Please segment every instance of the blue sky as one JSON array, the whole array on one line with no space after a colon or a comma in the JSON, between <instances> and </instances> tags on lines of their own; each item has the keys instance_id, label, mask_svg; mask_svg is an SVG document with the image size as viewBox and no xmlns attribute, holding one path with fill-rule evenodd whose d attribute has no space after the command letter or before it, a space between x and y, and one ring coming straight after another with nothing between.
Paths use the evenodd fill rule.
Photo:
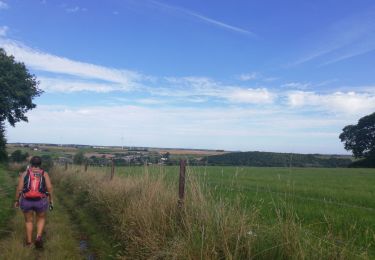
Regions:
<instances>
[{"instance_id":1,"label":"blue sky","mask_svg":"<svg viewBox=\"0 0 375 260\"><path fill-rule=\"evenodd\" d=\"M37 76L44 94L35 100L38 106L28 113L29 123L18 123L15 128L7 127L8 142L37 142L196 148L314 153L346 153L338 137L344 125L356 123L359 118L375 111L375 3L371 1L296 1L186 1L120 0L98 1L0 0L0 46L26 64L30 71Z\"/></svg>"}]
</instances>

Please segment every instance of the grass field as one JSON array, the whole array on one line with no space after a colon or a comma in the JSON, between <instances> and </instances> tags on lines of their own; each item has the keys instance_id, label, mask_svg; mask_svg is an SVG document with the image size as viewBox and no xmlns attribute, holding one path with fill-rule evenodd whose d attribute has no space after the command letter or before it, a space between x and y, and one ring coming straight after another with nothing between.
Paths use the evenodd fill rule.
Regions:
<instances>
[{"instance_id":1,"label":"grass field","mask_svg":"<svg viewBox=\"0 0 375 260\"><path fill-rule=\"evenodd\" d=\"M202 186L204 191L216 200L223 200L229 203L239 200L243 208L251 210L255 207L260 210L260 216L264 224L271 224L279 220L277 212L281 209L285 212L289 212L302 226L307 234L319 238L333 236L338 246L350 243L360 251L364 249L368 250L371 255L375 258L375 169L358 169L276 168L226 167L188 167L188 176L194 176ZM146 169L151 174L162 174L170 181L176 183L177 190L178 167L167 167L153 166ZM116 170L117 175L139 175L145 172L145 167L123 167Z\"/></svg>"}]
</instances>

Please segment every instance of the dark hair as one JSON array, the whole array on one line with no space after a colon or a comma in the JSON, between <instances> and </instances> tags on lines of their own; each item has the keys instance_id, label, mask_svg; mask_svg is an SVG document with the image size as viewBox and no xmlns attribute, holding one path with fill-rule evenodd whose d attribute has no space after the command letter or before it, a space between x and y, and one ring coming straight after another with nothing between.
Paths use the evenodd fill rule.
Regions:
<instances>
[{"instance_id":1,"label":"dark hair","mask_svg":"<svg viewBox=\"0 0 375 260\"><path fill-rule=\"evenodd\" d=\"M37 156L33 156L30 161L31 166L34 167L40 167L42 163L41 157Z\"/></svg>"}]
</instances>

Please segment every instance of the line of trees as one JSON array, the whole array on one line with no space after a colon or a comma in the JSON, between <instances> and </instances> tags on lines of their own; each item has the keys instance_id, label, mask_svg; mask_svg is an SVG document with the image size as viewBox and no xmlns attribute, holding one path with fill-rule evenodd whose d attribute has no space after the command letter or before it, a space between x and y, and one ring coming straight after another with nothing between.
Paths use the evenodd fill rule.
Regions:
<instances>
[{"instance_id":1,"label":"line of trees","mask_svg":"<svg viewBox=\"0 0 375 260\"><path fill-rule=\"evenodd\" d=\"M326 156L311 154L276 153L268 152L236 152L220 155L211 156L207 157L207 165L230 165L243 166L266 167L346 167L352 163L351 158L340 158L333 156Z\"/></svg>"}]
</instances>

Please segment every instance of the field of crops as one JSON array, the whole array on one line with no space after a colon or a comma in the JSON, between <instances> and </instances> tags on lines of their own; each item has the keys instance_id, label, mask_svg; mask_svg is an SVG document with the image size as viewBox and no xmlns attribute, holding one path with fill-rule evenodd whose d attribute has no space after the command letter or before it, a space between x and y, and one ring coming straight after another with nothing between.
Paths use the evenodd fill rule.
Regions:
<instances>
[{"instance_id":1,"label":"field of crops","mask_svg":"<svg viewBox=\"0 0 375 260\"><path fill-rule=\"evenodd\" d=\"M193 177L202 185L204 191L217 199L231 203L240 201L242 207L251 211L255 208L260 210L262 221L271 224L277 220L280 209L292 215L303 227L307 234L318 238L329 235L334 236L338 246L349 243L360 249L368 248L370 253L375 256L375 169L328 169L306 168L262 168L240 167L188 167L188 176ZM148 166L150 167L125 167L116 169L116 175L136 175L145 173L165 175L168 180L176 183L176 195L177 189L178 167Z\"/></svg>"}]
</instances>

